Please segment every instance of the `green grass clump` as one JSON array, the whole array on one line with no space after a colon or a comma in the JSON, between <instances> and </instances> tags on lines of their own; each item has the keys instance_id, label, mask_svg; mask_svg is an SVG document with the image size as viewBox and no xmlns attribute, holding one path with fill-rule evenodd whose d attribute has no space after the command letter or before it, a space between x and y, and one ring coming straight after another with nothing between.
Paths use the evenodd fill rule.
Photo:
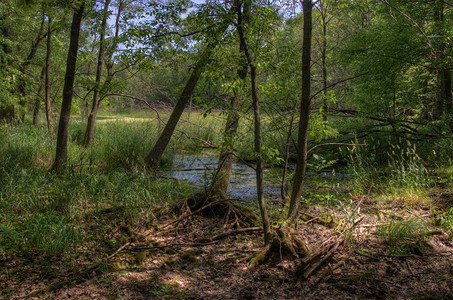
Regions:
<instances>
[{"instance_id":1,"label":"green grass clump","mask_svg":"<svg viewBox=\"0 0 453 300\"><path fill-rule=\"evenodd\" d=\"M389 250L390 254L399 255L403 255L407 254L425 239L427 235L427 230L426 225L416 218L411 219L402 221L393 221L388 224L378 226L377 229L376 234L383 238L384 242L389 246Z\"/></svg>"}]
</instances>

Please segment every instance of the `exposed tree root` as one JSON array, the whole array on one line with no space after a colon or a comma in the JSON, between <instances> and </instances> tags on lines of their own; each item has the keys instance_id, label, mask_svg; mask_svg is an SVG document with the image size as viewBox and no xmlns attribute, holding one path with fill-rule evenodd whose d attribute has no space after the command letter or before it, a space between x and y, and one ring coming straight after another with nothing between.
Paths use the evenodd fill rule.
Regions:
<instances>
[{"instance_id":1,"label":"exposed tree root","mask_svg":"<svg viewBox=\"0 0 453 300\"><path fill-rule=\"evenodd\" d=\"M274 232L270 233L269 242L263 250L245 259L252 265L266 262L274 258L281 259L287 257L296 259L304 257L309 253L308 247L305 242L300 239L297 235L296 230L290 224L284 223Z\"/></svg>"},{"instance_id":2,"label":"exposed tree root","mask_svg":"<svg viewBox=\"0 0 453 300\"><path fill-rule=\"evenodd\" d=\"M225 227L234 227L232 228L249 227L255 225L258 220L258 216L254 211L223 196L213 196L206 192L200 192L189 198L179 202L175 203L171 210L179 214L179 218L165 225L164 228L172 224L178 224L194 215L199 214L207 216L218 216L224 218Z\"/></svg>"}]
</instances>

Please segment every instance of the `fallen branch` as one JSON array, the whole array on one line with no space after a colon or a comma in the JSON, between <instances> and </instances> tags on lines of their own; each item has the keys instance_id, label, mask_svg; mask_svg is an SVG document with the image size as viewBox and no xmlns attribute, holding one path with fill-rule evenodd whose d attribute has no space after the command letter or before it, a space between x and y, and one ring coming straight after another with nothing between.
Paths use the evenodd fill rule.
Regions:
<instances>
[{"instance_id":1,"label":"fallen branch","mask_svg":"<svg viewBox=\"0 0 453 300\"><path fill-rule=\"evenodd\" d=\"M317 253L311 257L307 260L305 260L301 268L298 273L301 273L304 280L306 280L323 265L328 261L337 250L340 245L344 243L344 238L338 241L331 244L327 248L327 252L321 251Z\"/></svg>"},{"instance_id":2,"label":"fallen branch","mask_svg":"<svg viewBox=\"0 0 453 300\"><path fill-rule=\"evenodd\" d=\"M243 228L235 230L231 230L221 233L210 238L201 238L196 240L196 241L203 242L214 241L218 241L222 239L232 235L236 235L241 233L252 232L261 232L263 228L259 227L249 227L247 228Z\"/></svg>"},{"instance_id":3,"label":"fallen branch","mask_svg":"<svg viewBox=\"0 0 453 300\"><path fill-rule=\"evenodd\" d=\"M141 245L134 246L128 249L128 251L140 251L145 250L162 249L174 247L202 247L212 245L218 243L218 241L210 241L212 242L202 243L178 243L162 245L148 246L139 246Z\"/></svg>"}]
</instances>

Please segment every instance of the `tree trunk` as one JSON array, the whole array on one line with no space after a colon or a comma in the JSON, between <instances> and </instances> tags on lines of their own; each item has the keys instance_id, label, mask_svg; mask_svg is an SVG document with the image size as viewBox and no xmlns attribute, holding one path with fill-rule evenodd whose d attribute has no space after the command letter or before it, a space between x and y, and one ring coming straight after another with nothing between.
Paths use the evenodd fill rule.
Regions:
<instances>
[{"instance_id":1,"label":"tree trunk","mask_svg":"<svg viewBox=\"0 0 453 300\"><path fill-rule=\"evenodd\" d=\"M327 121L327 111L328 107L327 100L327 66L326 62L327 58L327 8L324 3L324 0L320 1L321 21L322 19L323 35L321 55L322 71L323 94L322 113L323 121Z\"/></svg>"},{"instance_id":2,"label":"tree trunk","mask_svg":"<svg viewBox=\"0 0 453 300\"><path fill-rule=\"evenodd\" d=\"M303 31L302 67L302 90L300 110L297 150L297 163L292 186L292 190L287 221L286 222L291 226L297 224L297 220L299 211L302 189L306 168L307 151L308 131L310 112L311 74L311 53L312 31L312 0L303 0L303 22L304 26Z\"/></svg>"},{"instance_id":3,"label":"tree trunk","mask_svg":"<svg viewBox=\"0 0 453 300\"><path fill-rule=\"evenodd\" d=\"M163 131L159 137L155 145L145 159L146 169L148 173L156 170L159 166L163 154L172 136L180 118L185 108L192 96L194 90L203 70L208 63L211 56L218 43L219 43L225 31L229 25L229 21L224 20L218 32L208 44L200 56L199 60L193 68L190 76L167 122Z\"/></svg>"},{"instance_id":4,"label":"tree trunk","mask_svg":"<svg viewBox=\"0 0 453 300\"><path fill-rule=\"evenodd\" d=\"M40 77L39 82L38 88L35 100L33 112L33 125L36 126L38 125L39 121L39 114L40 106L41 102L40 95L39 95L42 89L44 80L45 72L45 67L43 67L41 73Z\"/></svg>"},{"instance_id":5,"label":"tree trunk","mask_svg":"<svg viewBox=\"0 0 453 300\"><path fill-rule=\"evenodd\" d=\"M19 112L20 116L18 119L21 123L25 120L26 104L27 104L26 97L26 79L25 81L26 71L27 67L29 66L37 52L39 44L45 36L43 33L45 20L44 15L43 16L38 34L32 39L30 51L25 61L22 62L19 69L20 69L21 75L18 80L18 88L17 88L19 96L19 104L21 108Z\"/></svg>"},{"instance_id":6,"label":"tree trunk","mask_svg":"<svg viewBox=\"0 0 453 300\"><path fill-rule=\"evenodd\" d=\"M234 160L234 141L236 136L240 118L239 111L243 103L244 99L243 91L240 90L235 92L235 93L231 100L224 132L224 138L222 151L219 157L219 163L212 187L212 192L213 196L222 197L222 196L226 197L232 173L232 168ZM243 84L242 89L245 90L246 83L245 83L248 71L248 65L244 52L243 43L239 42L239 55L244 56L237 71L238 76ZM244 4L244 14L242 18L245 25L249 23L250 6L247 0Z\"/></svg>"},{"instance_id":7,"label":"tree trunk","mask_svg":"<svg viewBox=\"0 0 453 300\"><path fill-rule=\"evenodd\" d=\"M100 89L102 72L102 68L104 59L105 51L105 35L109 13L108 11L111 0L105 0L103 12L103 16L101 24L100 37L100 42L98 58L96 72L96 78L94 90L92 106L90 114L88 118L87 127L85 133L83 144L85 146L89 146L93 142L94 136L94 132L95 122L97 114L99 108L100 98Z\"/></svg>"},{"instance_id":8,"label":"tree trunk","mask_svg":"<svg viewBox=\"0 0 453 300\"><path fill-rule=\"evenodd\" d=\"M445 97L446 101L447 119L449 119L450 123L450 130L453 131L453 104L452 89L451 74L449 69L444 69L445 91L446 95Z\"/></svg>"},{"instance_id":9,"label":"tree trunk","mask_svg":"<svg viewBox=\"0 0 453 300\"><path fill-rule=\"evenodd\" d=\"M254 112L254 149L257 156L256 167L256 173L257 195L260 211L264 233L264 241L266 245L270 242L270 223L264 199L263 163L261 145L261 128L260 111L259 100L257 91L256 72L256 67L253 61L248 46L245 31L242 12L241 9L241 3L237 0L238 18L238 24L237 28L239 35L242 48L250 68L251 88L252 97ZM244 10L244 17L248 17L250 13L251 1L245 1Z\"/></svg>"},{"instance_id":10,"label":"tree trunk","mask_svg":"<svg viewBox=\"0 0 453 300\"><path fill-rule=\"evenodd\" d=\"M67 152L68 130L70 118L72 98L73 96L73 88L75 76L77 58L82 17L85 3L82 1L74 12L71 28L69 49L68 52L65 79L63 93L63 99L59 123L57 138L57 143L55 160L53 165L52 170L58 173L62 172L66 169L67 163Z\"/></svg>"},{"instance_id":11,"label":"tree trunk","mask_svg":"<svg viewBox=\"0 0 453 300\"><path fill-rule=\"evenodd\" d=\"M48 131L52 136L54 133L52 122L51 106L50 95L50 84L49 71L50 67L51 45L51 26L52 20L50 16L48 16L47 40L46 48L46 52L45 75L45 100L46 118Z\"/></svg>"}]
</instances>

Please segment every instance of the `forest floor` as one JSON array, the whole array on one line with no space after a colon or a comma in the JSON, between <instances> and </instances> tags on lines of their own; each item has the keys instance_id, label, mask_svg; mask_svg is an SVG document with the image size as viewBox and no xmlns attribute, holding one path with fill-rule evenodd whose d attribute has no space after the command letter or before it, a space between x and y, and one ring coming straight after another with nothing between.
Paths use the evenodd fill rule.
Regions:
<instances>
[{"instance_id":1,"label":"forest floor","mask_svg":"<svg viewBox=\"0 0 453 300\"><path fill-rule=\"evenodd\" d=\"M243 233L229 236L214 242L198 242L203 238L208 238L223 231L223 219L196 215L172 224L175 218L162 217L150 228L137 228L134 240L118 251L112 250L111 256L99 264L94 259L102 254L92 253L91 263L74 261L69 265L43 257L9 259L1 263L8 271L8 281L0 280L0 298L23 298L68 299L360 299L453 299L453 243L450 237L433 224L433 207L451 207L453 203L453 194L446 191L431 193L432 203L409 209L397 202L385 203L379 202L372 196L363 196L350 202L356 208L353 216L342 208L316 205L304 210L305 216L315 216L299 226L300 237L306 240L314 252L325 241L346 239L329 260L306 280L295 273L299 260L278 259L265 264L250 266L245 258L262 249L262 237L260 232ZM346 232L338 229L348 222L355 225ZM406 220L416 220L412 224Z\"/></svg>"}]
</instances>

